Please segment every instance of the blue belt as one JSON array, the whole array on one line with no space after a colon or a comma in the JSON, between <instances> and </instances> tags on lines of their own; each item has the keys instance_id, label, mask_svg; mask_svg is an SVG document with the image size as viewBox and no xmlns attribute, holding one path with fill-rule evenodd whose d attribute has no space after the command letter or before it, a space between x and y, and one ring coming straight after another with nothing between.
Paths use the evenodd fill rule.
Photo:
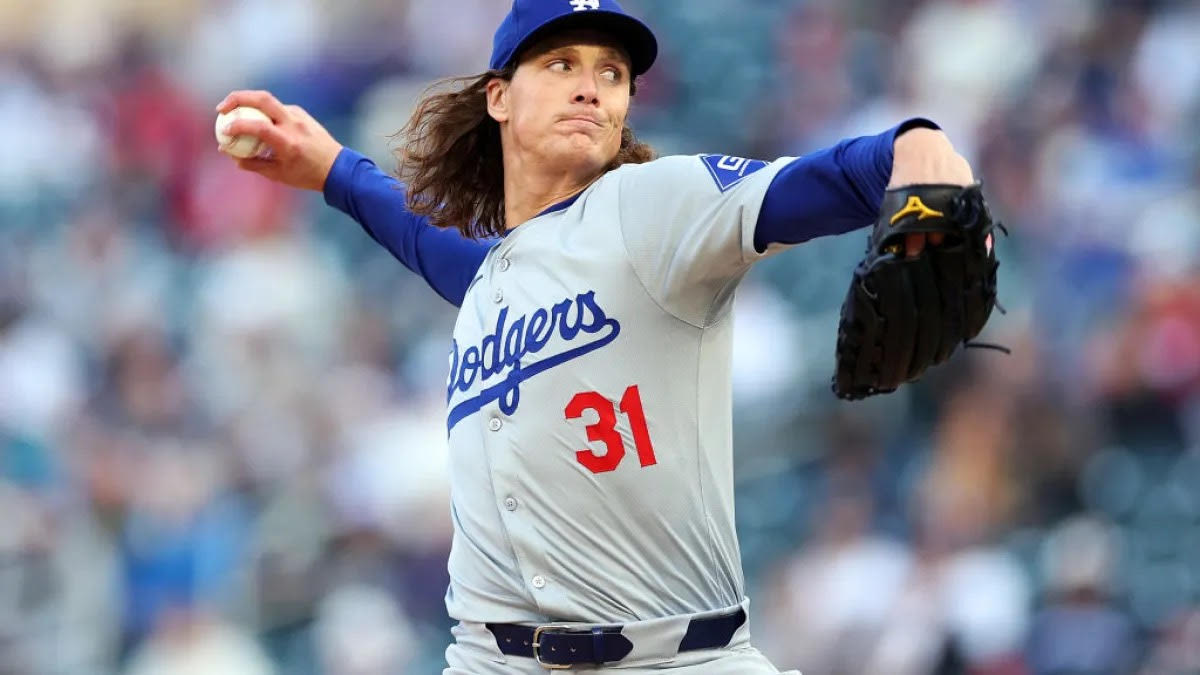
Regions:
<instances>
[{"instance_id":1,"label":"blue belt","mask_svg":"<svg viewBox=\"0 0 1200 675\"><path fill-rule=\"evenodd\" d=\"M601 664L619 662L633 650L633 644L622 632L622 626L616 625L581 628L553 624L538 626L487 623L486 627L495 637L499 650L506 655L533 658L544 667L552 669L565 669L577 664ZM734 634L746 621L745 609L739 608L734 612L723 615L692 619L687 630L678 647L678 652L717 648L728 645Z\"/></svg>"}]
</instances>

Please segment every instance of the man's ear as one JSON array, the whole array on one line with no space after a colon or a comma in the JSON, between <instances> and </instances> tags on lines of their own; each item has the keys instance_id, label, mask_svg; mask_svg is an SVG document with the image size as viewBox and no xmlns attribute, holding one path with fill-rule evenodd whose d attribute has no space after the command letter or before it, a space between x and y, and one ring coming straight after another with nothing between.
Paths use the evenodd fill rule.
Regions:
<instances>
[{"instance_id":1,"label":"man's ear","mask_svg":"<svg viewBox=\"0 0 1200 675\"><path fill-rule=\"evenodd\" d=\"M487 83L485 92L487 103L487 109L489 116L499 123L506 122L510 116L508 90L510 82L501 78L494 78Z\"/></svg>"}]
</instances>

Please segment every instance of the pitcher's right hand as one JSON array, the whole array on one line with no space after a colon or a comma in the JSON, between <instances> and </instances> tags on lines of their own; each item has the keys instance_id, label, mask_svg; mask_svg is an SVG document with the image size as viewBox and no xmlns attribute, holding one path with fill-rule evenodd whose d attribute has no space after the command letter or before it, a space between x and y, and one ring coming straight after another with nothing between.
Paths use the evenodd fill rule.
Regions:
<instances>
[{"instance_id":1,"label":"pitcher's right hand","mask_svg":"<svg viewBox=\"0 0 1200 675\"><path fill-rule=\"evenodd\" d=\"M247 133L258 138L270 149L265 157L235 159L239 168L257 173L275 181L297 188L322 191L327 177L343 146L318 122L300 106L283 104L268 91L239 90L231 93L215 108L219 114L241 106L258 108L270 118L270 122L246 119L235 120L228 127L225 132L233 137Z\"/></svg>"}]
</instances>

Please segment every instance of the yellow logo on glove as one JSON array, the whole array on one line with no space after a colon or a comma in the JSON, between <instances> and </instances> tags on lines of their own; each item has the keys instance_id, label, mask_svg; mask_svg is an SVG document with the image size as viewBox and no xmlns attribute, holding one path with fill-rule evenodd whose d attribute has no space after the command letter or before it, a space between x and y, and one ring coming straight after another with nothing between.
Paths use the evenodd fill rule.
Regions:
<instances>
[{"instance_id":1,"label":"yellow logo on glove","mask_svg":"<svg viewBox=\"0 0 1200 675\"><path fill-rule=\"evenodd\" d=\"M918 214L918 220L921 220L932 217L944 217L944 213L931 209L924 204L919 196L910 196L904 208L894 214L890 220L890 225L894 226L900 219L908 215L914 214Z\"/></svg>"}]
</instances>

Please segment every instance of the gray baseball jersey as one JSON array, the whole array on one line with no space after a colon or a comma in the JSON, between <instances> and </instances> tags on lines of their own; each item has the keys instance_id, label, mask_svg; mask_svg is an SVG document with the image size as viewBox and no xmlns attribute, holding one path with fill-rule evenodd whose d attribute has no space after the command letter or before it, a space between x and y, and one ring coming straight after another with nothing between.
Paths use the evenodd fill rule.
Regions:
<instances>
[{"instance_id":1,"label":"gray baseball jersey","mask_svg":"<svg viewBox=\"0 0 1200 675\"><path fill-rule=\"evenodd\" d=\"M754 248L754 228L767 186L791 157L771 163L715 155L665 158L647 164L626 166L604 175L567 208L538 216L512 231L489 252L463 302L454 331L448 382L448 416L454 533L447 604L451 616L466 621L517 622L549 621L622 622L706 611L740 604L745 593L734 523L731 411L731 302L736 285L753 262L765 256Z\"/></svg>"}]
</instances>

